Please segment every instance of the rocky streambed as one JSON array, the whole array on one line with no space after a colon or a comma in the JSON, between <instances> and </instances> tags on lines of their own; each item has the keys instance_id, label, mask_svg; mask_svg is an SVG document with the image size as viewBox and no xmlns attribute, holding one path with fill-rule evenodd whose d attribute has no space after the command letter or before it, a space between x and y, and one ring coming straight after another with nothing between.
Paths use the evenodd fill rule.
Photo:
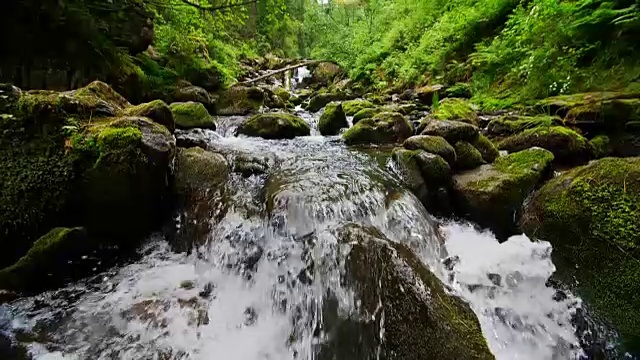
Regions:
<instances>
[{"instance_id":1,"label":"rocky streambed","mask_svg":"<svg viewBox=\"0 0 640 360\"><path fill-rule=\"evenodd\" d=\"M640 165L633 141L637 96L614 94L547 99L516 114L480 115L466 99L450 97L438 86L393 95L366 95L338 80L327 89L286 91L273 84L237 86L214 95L191 85L176 90L170 97L134 106L100 81L71 92L23 91L4 84L1 89L0 216L2 253L0 260L0 355L10 359L274 359L296 358L309 359L572 359L629 357L638 347L640 306L635 295L640 284L638 257Z\"/></svg>"}]
</instances>

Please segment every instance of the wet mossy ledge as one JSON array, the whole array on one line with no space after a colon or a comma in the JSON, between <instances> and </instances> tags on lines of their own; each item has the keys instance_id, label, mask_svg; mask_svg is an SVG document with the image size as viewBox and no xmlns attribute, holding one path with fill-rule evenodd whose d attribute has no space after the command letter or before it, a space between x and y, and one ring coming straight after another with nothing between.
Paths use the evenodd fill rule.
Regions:
<instances>
[{"instance_id":1,"label":"wet mossy ledge","mask_svg":"<svg viewBox=\"0 0 640 360\"><path fill-rule=\"evenodd\" d=\"M168 127L172 128L173 118L168 107L160 101L133 107L121 96L104 83L94 82L83 88L69 92L35 91L23 92L4 107L0 123L0 194L0 242L4 250L0 258L0 268L10 267L11 279L0 277L0 288L5 287L27 290L46 285L47 274L52 273L57 277L66 277L61 272L70 271L53 265L64 261L65 253L56 247L71 242L38 239L54 228L73 228L81 226L87 239L82 250L91 251L106 248L132 248L163 220L169 209L168 199L170 192L171 165L175 152L175 141ZM54 252L52 262L42 262L41 255ZM76 252L69 248L68 261L73 262ZM41 281L31 282L27 279L40 277ZM22 280L17 274L27 274ZM34 261L43 263L35 266Z\"/></svg>"},{"instance_id":2,"label":"wet mossy ledge","mask_svg":"<svg viewBox=\"0 0 640 360\"><path fill-rule=\"evenodd\" d=\"M566 172L550 181L537 191L522 211L521 225L527 235L551 242L554 249L552 254L554 262L558 266L557 276L568 284L572 284L597 314L607 320L621 334L623 345L632 351L640 351L640 279L640 157L625 158L604 158Z\"/></svg>"}]
</instances>

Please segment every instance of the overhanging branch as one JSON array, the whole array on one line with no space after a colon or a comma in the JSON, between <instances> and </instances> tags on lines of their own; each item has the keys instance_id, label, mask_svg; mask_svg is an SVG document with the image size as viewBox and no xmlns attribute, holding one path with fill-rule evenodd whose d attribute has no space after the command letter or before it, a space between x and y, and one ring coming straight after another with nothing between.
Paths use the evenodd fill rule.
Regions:
<instances>
[{"instance_id":1,"label":"overhanging branch","mask_svg":"<svg viewBox=\"0 0 640 360\"><path fill-rule=\"evenodd\" d=\"M234 3L218 6L203 6L199 4L193 3L191 1L187 0L181 0L184 4L200 9L200 10L213 12L229 8L246 5L259 2L257 1L259 0L244 1L246 2L238 3Z\"/></svg>"}]
</instances>

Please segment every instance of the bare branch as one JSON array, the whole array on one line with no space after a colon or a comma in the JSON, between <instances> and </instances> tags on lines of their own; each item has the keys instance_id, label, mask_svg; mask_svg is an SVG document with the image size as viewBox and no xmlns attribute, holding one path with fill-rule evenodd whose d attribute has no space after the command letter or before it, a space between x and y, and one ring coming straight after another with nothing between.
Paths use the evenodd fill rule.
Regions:
<instances>
[{"instance_id":1,"label":"bare branch","mask_svg":"<svg viewBox=\"0 0 640 360\"><path fill-rule=\"evenodd\" d=\"M213 12L233 7L246 5L259 2L257 1L259 0L253 0L247 1L240 3L234 3L218 6L203 6L192 2L188 0L181 0L184 4L200 9L200 10Z\"/></svg>"}]
</instances>

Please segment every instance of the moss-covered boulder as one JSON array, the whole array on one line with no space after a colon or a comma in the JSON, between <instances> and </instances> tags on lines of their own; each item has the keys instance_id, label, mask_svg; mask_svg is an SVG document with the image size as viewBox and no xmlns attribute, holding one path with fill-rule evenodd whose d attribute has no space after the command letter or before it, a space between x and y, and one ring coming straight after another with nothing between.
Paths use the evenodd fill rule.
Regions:
<instances>
[{"instance_id":1,"label":"moss-covered boulder","mask_svg":"<svg viewBox=\"0 0 640 360\"><path fill-rule=\"evenodd\" d=\"M366 100L360 99L356 99L354 100L346 101L342 103L342 106L346 115L349 116L353 116L363 109L368 108L372 108L376 105Z\"/></svg>"},{"instance_id":2,"label":"moss-covered boulder","mask_svg":"<svg viewBox=\"0 0 640 360\"><path fill-rule=\"evenodd\" d=\"M475 126L464 122L443 120L436 120L428 118L422 120L419 129L421 135L430 135L444 137L449 143L454 144L459 141L463 141L472 142L476 140L479 134L479 129Z\"/></svg>"},{"instance_id":3,"label":"moss-covered boulder","mask_svg":"<svg viewBox=\"0 0 640 360\"><path fill-rule=\"evenodd\" d=\"M273 89L273 94L277 96L279 98L284 102L289 102L291 98L291 93L287 90L281 87L276 87L278 88Z\"/></svg>"},{"instance_id":4,"label":"moss-covered boulder","mask_svg":"<svg viewBox=\"0 0 640 360\"><path fill-rule=\"evenodd\" d=\"M306 136L310 135L310 127L303 119L294 115L285 113L266 113L253 116L243 123L238 129L238 134L254 137L261 137L267 139L291 139L298 136Z\"/></svg>"},{"instance_id":5,"label":"moss-covered boulder","mask_svg":"<svg viewBox=\"0 0 640 360\"><path fill-rule=\"evenodd\" d=\"M454 148L456 153L456 159L455 168L458 170L466 170L473 169L485 163L482 154L470 143L463 141L459 141L454 144Z\"/></svg>"},{"instance_id":6,"label":"moss-covered boulder","mask_svg":"<svg viewBox=\"0 0 640 360\"><path fill-rule=\"evenodd\" d=\"M468 100L459 98L446 98L439 103L438 106L434 106L432 113L432 118L440 120L451 120L463 122L478 126L479 124L479 119L476 111Z\"/></svg>"},{"instance_id":7,"label":"moss-covered boulder","mask_svg":"<svg viewBox=\"0 0 640 360\"><path fill-rule=\"evenodd\" d=\"M168 105L163 100L155 100L151 102L129 107L124 110L124 114L128 116L133 116L146 117L166 127L169 131L173 132L176 126L172 112Z\"/></svg>"},{"instance_id":8,"label":"moss-covered boulder","mask_svg":"<svg viewBox=\"0 0 640 360\"><path fill-rule=\"evenodd\" d=\"M472 145L481 153L482 157L485 162L490 163L494 162L500 155L500 153L498 149L494 143L486 137L484 135L480 134L476 140L472 142Z\"/></svg>"},{"instance_id":9,"label":"moss-covered boulder","mask_svg":"<svg viewBox=\"0 0 640 360\"><path fill-rule=\"evenodd\" d=\"M207 109L211 113L216 113L216 108L215 99L204 89L197 86L189 85L182 87L178 87L170 96L168 100L169 103L180 102L198 102L203 104Z\"/></svg>"},{"instance_id":10,"label":"moss-covered boulder","mask_svg":"<svg viewBox=\"0 0 640 360\"><path fill-rule=\"evenodd\" d=\"M4 250L0 257L0 268L12 264L25 254L36 239L51 229L60 226L84 226L92 239L100 242L133 247L147 232L161 221L167 209L168 179L175 150L175 141L172 135L164 126L142 117L121 117L129 103L103 83L95 82L85 88L63 93L37 91L22 94L16 103L10 116L0 118L0 180L0 244Z\"/></svg>"},{"instance_id":11,"label":"moss-covered boulder","mask_svg":"<svg viewBox=\"0 0 640 360\"><path fill-rule=\"evenodd\" d=\"M182 210L178 216L185 218L181 220L182 225L173 235L172 243L181 251L187 251L196 246L203 245L207 241L214 222L220 219L226 212L228 204L225 198L225 188L230 172L230 166L224 157L220 154L194 147L187 149L178 149L175 160L175 195L177 199L177 206Z\"/></svg>"},{"instance_id":12,"label":"moss-covered boulder","mask_svg":"<svg viewBox=\"0 0 640 360\"><path fill-rule=\"evenodd\" d=\"M418 150L420 149L433 154L439 155L451 165L455 165L456 161L456 153L454 148L443 137L426 135L419 135L417 136L413 136L407 139L403 144L406 149L413 150Z\"/></svg>"},{"instance_id":13,"label":"moss-covered boulder","mask_svg":"<svg viewBox=\"0 0 640 360\"><path fill-rule=\"evenodd\" d=\"M372 118L365 119L359 122L348 130L344 135L344 140L348 145L361 144L401 143L413 134L413 128L410 122L402 115L398 113L384 112L376 115Z\"/></svg>"},{"instance_id":14,"label":"moss-covered boulder","mask_svg":"<svg viewBox=\"0 0 640 360\"><path fill-rule=\"evenodd\" d=\"M498 143L498 148L511 152L515 152L534 147L539 147L547 149L553 153L557 162L570 164L583 163L587 161L593 157L593 150L590 143L581 135L575 131L569 128L560 126L553 126L551 127L538 127L518 133L503 140Z\"/></svg>"},{"instance_id":15,"label":"moss-covered boulder","mask_svg":"<svg viewBox=\"0 0 640 360\"><path fill-rule=\"evenodd\" d=\"M554 250L552 256L558 269L556 275L569 284L575 284L579 293L595 312L614 326L622 336L623 343L631 350L640 351L640 283L640 157L628 158L605 158L571 170L551 180L536 192L524 208L521 219L522 227L529 236L552 242Z\"/></svg>"},{"instance_id":16,"label":"moss-covered boulder","mask_svg":"<svg viewBox=\"0 0 640 360\"><path fill-rule=\"evenodd\" d=\"M337 135L342 128L348 128L349 126L346 116L341 104L333 102L329 104L325 107L324 112L320 118L318 125L318 129L322 135L328 136L331 135Z\"/></svg>"},{"instance_id":17,"label":"moss-covered boulder","mask_svg":"<svg viewBox=\"0 0 640 360\"><path fill-rule=\"evenodd\" d=\"M359 111L354 115L353 120L353 124L355 124L359 122L359 121L367 118L371 118L377 114L381 112L381 108L366 108Z\"/></svg>"},{"instance_id":18,"label":"moss-covered boulder","mask_svg":"<svg viewBox=\"0 0 640 360\"><path fill-rule=\"evenodd\" d=\"M317 112L331 102L336 101L342 100L344 96L340 94L336 93L320 93L313 96L309 99L309 102L305 108L308 111L313 112Z\"/></svg>"},{"instance_id":19,"label":"moss-covered boulder","mask_svg":"<svg viewBox=\"0 0 640 360\"><path fill-rule=\"evenodd\" d=\"M196 102L183 102L181 103L171 103L170 108L177 128L182 129L202 128L211 129L215 129L216 125L213 116L211 116L203 104Z\"/></svg>"},{"instance_id":20,"label":"moss-covered boulder","mask_svg":"<svg viewBox=\"0 0 640 360\"><path fill-rule=\"evenodd\" d=\"M605 135L599 135L589 141L590 144L593 150L594 156L596 158L600 158L604 157L608 155L610 151L610 144L611 142L609 136Z\"/></svg>"},{"instance_id":21,"label":"moss-covered boulder","mask_svg":"<svg viewBox=\"0 0 640 360\"><path fill-rule=\"evenodd\" d=\"M359 322L349 329L356 332L360 341L346 346L358 347L362 358L375 358L377 354L380 358L414 359L494 359L483 335L477 318L466 302L452 294L445 286L419 259L407 246L389 241L383 234L374 228L349 224L337 230L338 241L351 246L346 262L346 284L354 289L360 315ZM376 315L383 313L384 317ZM367 344L363 350L362 344Z\"/></svg>"},{"instance_id":22,"label":"moss-covered boulder","mask_svg":"<svg viewBox=\"0 0 640 360\"><path fill-rule=\"evenodd\" d=\"M439 84L430 85L418 88L415 91L416 96L417 100L424 104L429 106L433 105L435 99L441 99L445 97L444 86Z\"/></svg>"},{"instance_id":23,"label":"moss-covered boulder","mask_svg":"<svg viewBox=\"0 0 640 360\"><path fill-rule=\"evenodd\" d=\"M246 115L250 113L255 112L261 108L265 100L265 95L263 90L257 87L235 86L217 93L216 108L216 115Z\"/></svg>"},{"instance_id":24,"label":"moss-covered boulder","mask_svg":"<svg viewBox=\"0 0 640 360\"><path fill-rule=\"evenodd\" d=\"M73 263L82 261L82 256L87 254L92 248L85 228L60 228L53 229L35 241L27 253L12 265L0 270L0 288L16 291L25 291L29 292L49 287L54 284L61 284L70 277L73 269L79 267Z\"/></svg>"},{"instance_id":25,"label":"moss-covered boulder","mask_svg":"<svg viewBox=\"0 0 640 360\"><path fill-rule=\"evenodd\" d=\"M490 121L487 127L487 135L494 137L499 137L512 135L526 130L542 126L544 127L559 126L565 125L559 117L546 115L528 116L522 116L506 115L494 119Z\"/></svg>"},{"instance_id":26,"label":"moss-covered boulder","mask_svg":"<svg viewBox=\"0 0 640 360\"><path fill-rule=\"evenodd\" d=\"M482 226L492 229L498 237L505 238L517 231L514 222L514 215L518 211L529 194L549 175L554 156L547 150L539 148L533 148L498 158L494 164L484 165L472 170L454 176L454 188L453 193L454 205L458 214L466 217Z\"/></svg>"}]
</instances>

